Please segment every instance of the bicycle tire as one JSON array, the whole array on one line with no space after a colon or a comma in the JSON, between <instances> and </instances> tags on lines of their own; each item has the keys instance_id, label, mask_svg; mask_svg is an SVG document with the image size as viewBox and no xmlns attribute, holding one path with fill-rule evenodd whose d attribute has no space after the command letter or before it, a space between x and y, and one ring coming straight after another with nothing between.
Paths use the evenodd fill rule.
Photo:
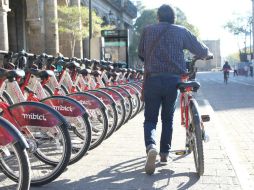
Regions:
<instances>
[{"instance_id":1,"label":"bicycle tire","mask_svg":"<svg viewBox=\"0 0 254 190\"><path fill-rule=\"evenodd\" d=\"M131 83L129 83L135 86L140 89L141 94L142 92L142 82L140 81L136 81ZM145 106L144 101L141 101L141 106L140 111L143 110L144 110L144 104Z\"/></svg>"},{"instance_id":2,"label":"bicycle tire","mask_svg":"<svg viewBox=\"0 0 254 190\"><path fill-rule=\"evenodd\" d=\"M28 190L30 187L31 174L29 158L27 153L26 149L24 149L18 141L16 142L14 142L11 147L13 148L12 151L12 158L9 157L6 162L1 156L0 159L0 171L1 171L9 178L16 183L17 183L17 188L14 189L21 190ZM12 170L18 165L19 171L18 176L14 174L16 172ZM16 159L14 161L13 157L13 153L14 154L16 155ZM1 185L4 185L2 182L0 186L1 190L5 186L1 187ZM5 163L7 162L12 162L10 163ZM15 165L14 163L15 161Z\"/></svg>"},{"instance_id":3,"label":"bicycle tire","mask_svg":"<svg viewBox=\"0 0 254 190\"><path fill-rule=\"evenodd\" d=\"M73 133L82 140L87 140L81 148L77 148L73 146L73 141L76 139L72 140L72 136L71 135L72 147L72 155L73 155L74 151L76 152L75 156L72 156L71 156L69 163L69 165L76 163L78 161L84 157L90 148L92 134L92 130L91 127L90 122L87 115L83 115L82 120L85 123L82 123L86 126L81 128L86 128L85 137L84 136L84 132L80 132L77 127L74 128Z\"/></svg>"},{"instance_id":4,"label":"bicycle tire","mask_svg":"<svg viewBox=\"0 0 254 190\"><path fill-rule=\"evenodd\" d=\"M90 90L86 92L89 93L90 93L96 96L102 100L105 105L107 109L106 108L106 112L108 119L108 129L107 134L105 138L106 139L110 137L116 130L118 121L118 117L116 108L116 104L112 97L106 93L102 91L96 90Z\"/></svg>"},{"instance_id":5,"label":"bicycle tire","mask_svg":"<svg viewBox=\"0 0 254 190\"><path fill-rule=\"evenodd\" d=\"M134 94L132 94L133 98L133 102L134 100L136 105L137 103L136 107L136 110L131 118L135 117L141 110L142 103L141 100L141 92L138 88L133 85L129 84L131 83L127 83L123 86L128 86L126 87L133 89L129 91L133 91L136 93L131 92Z\"/></svg>"},{"instance_id":6,"label":"bicycle tire","mask_svg":"<svg viewBox=\"0 0 254 190\"><path fill-rule=\"evenodd\" d=\"M227 84L228 83L228 79L229 77L227 73L224 73L224 83Z\"/></svg>"},{"instance_id":7,"label":"bicycle tire","mask_svg":"<svg viewBox=\"0 0 254 190\"><path fill-rule=\"evenodd\" d=\"M70 127L68 130L70 134L72 146L72 152L69 164L70 165L77 162L78 161L84 156L89 149L91 141L92 132L91 131L91 125L88 119L88 117L87 110L77 101L69 97L65 96L52 96L41 100L42 103L46 103L48 105L53 106L54 110L57 107L66 106L72 110L70 111L63 110L58 110L64 117L67 121L69 123ZM46 164L50 164L52 163L48 163Z\"/></svg>"},{"instance_id":8,"label":"bicycle tire","mask_svg":"<svg viewBox=\"0 0 254 190\"><path fill-rule=\"evenodd\" d=\"M192 120L191 121L191 125L192 125L191 129L194 136L194 138L192 142L192 147L193 151L194 159L196 170L199 176L202 176L204 173L204 159L203 146L202 135L201 124L201 120L198 109L198 105L195 99L191 99L190 102L190 115Z\"/></svg>"},{"instance_id":9,"label":"bicycle tire","mask_svg":"<svg viewBox=\"0 0 254 190\"><path fill-rule=\"evenodd\" d=\"M128 92L131 98L132 109L132 113L130 119L134 118L137 114L139 112L140 106L140 99L138 95L138 92L134 88L129 86L125 84L124 85L118 86L118 88L122 88L122 89L126 90L127 94Z\"/></svg>"},{"instance_id":10,"label":"bicycle tire","mask_svg":"<svg viewBox=\"0 0 254 190\"><path fill-rule=\"evenodd\" d=\"M25 190L29 189L30 185L31 176L30 175L31 170L30 166L29 159L26 148L28 148L28 145L25 139L19 130L12 124L7 120L0 116L0 134L2 139L0 139L1 144L0 148L0 177L1 181L0 185L0 189L7 188L7 190L9 186L15 186L11 183L15 183L17 187L14 189L21 190ZM2 177L1 171L7 177L13 181L6 180L8 179L3 180L4 175ZM18 177L14 178L12 174L16 174L16 172Z\"/></svg>"},{"instance_id":11,"label":"bicycle tire","mask_svg":"<svg viewBox=\"0 0 254 190\"><path fill-rule=\"evenodd\" d=\"M91 132L92 134L90 123L88 120L87 116L83 116L82 118L83 124L87 127L85 127L87 131L86 132L86 137L84 137L84 134L83 134L77 130L75 129L77 128L70 127L69 126L68 131L70 135L72 147L71 150L71 155L68 165L71 165L77 162L84 157L87 152L90 149L91 135L92 137ZM57 166L58 163L49 159L48 159L42 155L39 154L39 152L36 152L35 155L38 159L46 164L53 166ZM75 134L75 136L82 140L86 139L86 142L81 146L83 147L75 147L73 142L78 140L73 138L73 134ZM90 143L85 143L88 142ZM83 126L82 128L84 128Z\"/></svg>"},{"instance_id":12,"label":"bicycle tire","mask_svg":"<svg viewBox=\"0 0 254 190\"><path fill-rule=\"evenodd\" d=\"M105 87L106 88L100 88L97 90L105 92L111 96L114 100L116 104L115 106L117 110L118 117L118 121L116 131L122 126L127 118L126 117L126 112L124 102L124 97L118 92L116 90Z\"/></svg>"},{"instance_id":13,"label":"bicycle tire","mask_svg":"<svg viewBox=\"0 0 254 190\"><path fill-rule=\"evenodd\" d=\"M131 96L128 92L128 91L123 88L120 88L116 86L109 86L111 87L107 87L114 90L121 94L124 98L124 104L125 108L126 116L125 120L123 124L127 123L129 120L132 114L132 107Z\"/></svg>"},{"instance_id":14,"label":"bicycle tire","mask_svg":"<svg viewBox=\"0 0 254 190\"><path fill-rule=\"evenodd\" d=\"M139 112L143 110L144 108L144 102L142 101L141 100L142 87L140 87L137 83L133 82L132 83L128 83L128 85L133 86L135 89L136 87L136 89L139 93L140 107Z\"/></svg>"},{"instance_id":15,"label":"bicycle tire","mask_svg":"<svg viewBox=\"0 0 254 190\"><path fill-rule=\"evenodd\" d=\"M106 137L108 129L108 120L106 112L106 108L103 102L97 97L91 94L83 92L78 92L76 93L68 94L67 96L74 99L78 101L86 108L89 115L89 117L88 118L91 124L92 132L92 136L91 143L89 149L90 150L91 150L95 148L101 144Z\"/></svg>"}]
</instances>

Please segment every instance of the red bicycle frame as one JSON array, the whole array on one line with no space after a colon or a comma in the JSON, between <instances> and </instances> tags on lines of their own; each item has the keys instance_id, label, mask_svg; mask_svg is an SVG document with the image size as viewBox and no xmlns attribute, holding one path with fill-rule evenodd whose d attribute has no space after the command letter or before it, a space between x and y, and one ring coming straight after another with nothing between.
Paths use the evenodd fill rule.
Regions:
<instances>
[{"instance_id":1,"label":"red bicycle frame","mask_svg":"<svg viewBox=\"0 0 254 190\"><path fill-rule=\"evenodd\" d=\"M191 98L192 98L189 94L191 93L192 89L191 87L187 87L185 90L185 92L182 92L180 95L180 102L181 118L181 125L185 125L186 129L188 129L189 125L189 103ZM182 82L184 82L188 81L189 76L182 76L181 79Z\"/></svg>"}]
</instances>

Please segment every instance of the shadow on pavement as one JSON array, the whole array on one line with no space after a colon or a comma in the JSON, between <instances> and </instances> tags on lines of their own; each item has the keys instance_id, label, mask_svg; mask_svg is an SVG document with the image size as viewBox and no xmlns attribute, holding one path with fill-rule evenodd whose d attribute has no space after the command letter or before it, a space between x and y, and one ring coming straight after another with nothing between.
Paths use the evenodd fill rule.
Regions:
<instances>
[{"instance_id":1,"label":"shadow on pavement","mask_svg":"<svg viewBox=\"0 0 254 190\"><path fill-rule=\"evenodd\" d=\"M97 175L92 175L82 178L78 181L65 180L61 180L53 182L45 186L31 189L48 189L61 190L65 189L72 190L151 190L155 189L160 190L164 189L169 186L170 188L173 184L175 188L180 190L184 190L190 187L196 183L199 179L196 173L192 172L180 173L176 173L172 170L164 166L162 167L157 164L155 174L150 176L145 174L144 167L145 157L135 159L126 161L112 166L101 171ZM85 171L85 168L80 169Z\"/></svg>"}]
</instances>

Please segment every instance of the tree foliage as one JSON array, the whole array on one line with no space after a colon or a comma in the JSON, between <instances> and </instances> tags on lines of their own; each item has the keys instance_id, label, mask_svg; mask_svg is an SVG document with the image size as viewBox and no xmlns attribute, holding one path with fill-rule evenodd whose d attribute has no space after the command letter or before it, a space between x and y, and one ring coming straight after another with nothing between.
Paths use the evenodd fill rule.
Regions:
<instances>
[{"instance_id":1,"label":"tree foliage","mask_svg":"<svg viewBox=\"0 0 254 190\"><path fill-rule=\"evenodd\" d=\"M240 16L236 18L227 22L224 26L224 28L228 30L231 33L235 35L238 35L245 34L243 35L250 34L250 32L249 25L252 18L249 16L245 17L247 16L242 17L244 16Z\"/></svg>"},{"instance_id":2,"label":"tree foliage","mask_svg":"<svg viewBox=\"0 0 254 190\"><path fill-rule=\"evenodd\" d=\"M71 36L70 42L72 51L72 56L74 55L75 45L75 44L77 40L81 40L89 36L89 9L86 7L80 6L82 7L74 6L58 6L58 16L57 20L52 21L58 23L59 33L63 33L67 34ZM103 29L107 29L109 27L107 26L102 27L101 25L103 21L99 16L97 16L95 12L92 12L92 33L93 37L100 35L100 31Z\"/></svg>"},{"instance_id":3,"label":"tree foliage","mask_svg":"<svg viewBox=\"0 0 254 190\"><path fill-rule=\"evenodd\" d=\"M237 52L230 54L225 58L230 62L228 63L233 63L241 61L240 60L239 53Z\"/></svg>"},{"instance_id":4,"label":"tree foliage","mask_svg":"<svg viewBox=\"0 0 254 190\"><path fill-rule=\"evenodd\" d=\"M246 38L244 40L245 48L244 46L244 51L245 55L246 53L251 51L250 48L247 52L246 41L247 36L251 35L251 28L252 16L246 15L248 16L238 16L229 21L224 25L224 29L228 30L229 32L238 37L238 45L239 43L239 39L242 37ZM241 55L242 51L241 48L239 46L239 52Z\"/></svg>"}]
</instances>

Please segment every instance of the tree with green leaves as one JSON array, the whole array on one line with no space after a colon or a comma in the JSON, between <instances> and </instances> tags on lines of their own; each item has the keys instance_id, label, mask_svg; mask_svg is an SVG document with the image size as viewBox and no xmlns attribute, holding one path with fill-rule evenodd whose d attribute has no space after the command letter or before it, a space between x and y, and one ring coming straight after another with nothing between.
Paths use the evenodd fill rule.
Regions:
<instances>
[{"instance_id":1,"label":"tree with green leaves","mask_svg":"<svg viewBox=\"0 0 254 190\"><path fill-rule=\"evenodd\" d=\"M59 33L69 34L70 36L70 42L71 52L72 56L74 56L75 46L75 44L77 40L81 40L89 36L89 9L86 7L80 6L82 7L74 6L58 6L58 16L57 20L52 21L58 23ZM101 25L103 21L99 16L98 17L94 11L92 14L92 25L93 37L94 37L99 35L101 30L106 29L109 27L107 26L102 27Z\"/></svg>"},{"instance_id":2,"label":"tree with green leaves","mask_svg":"<svg viewBox=\"0 0 254 190\"><path fill-rule=\"evenodd\" d=\"M251 35L251 28L252 16L237 16L237 17L229 21L224 25L224 29L228 30L231 33L236 36L237 36L238 40L238 44L239 43L239 38L245 37L244 38L244 45L245 43L244 52L246 54L248 50L250 52L251 50L246 47L246 40L247 36ZM242 54L242 52L240 46L238 45L239 47L239 53Z\"/></svg>"}]
</instances>

